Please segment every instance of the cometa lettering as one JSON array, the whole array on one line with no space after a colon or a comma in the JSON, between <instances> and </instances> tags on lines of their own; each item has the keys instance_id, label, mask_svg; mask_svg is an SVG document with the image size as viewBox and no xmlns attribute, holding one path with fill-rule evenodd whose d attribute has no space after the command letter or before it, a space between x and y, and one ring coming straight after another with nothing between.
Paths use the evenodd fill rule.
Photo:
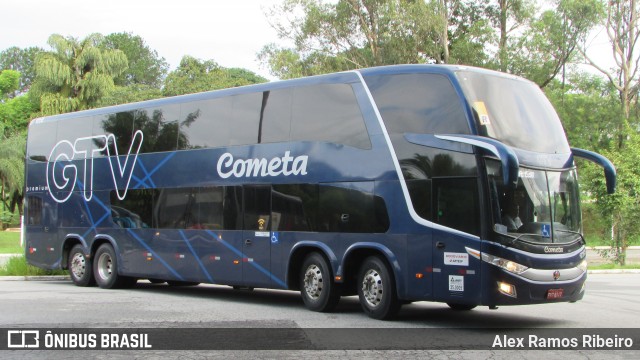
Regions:
<instances>
[{"instance_id":1,"label":"cometa lettering","mask_svg":"<svg viewBox=\"0 0 640 360\"><path fill-rule=\"evenodd\" d=\"M265 158L241 159L235 159L231 153L224 153L219 159L217 163L217 171L220 177L224 179L233 176L237 178L261 177L265 177L269 176L273 177L281 175L285 176L296 175L307 175L307 170L308 156L304 155L293 157L290 155L290 151L286 151L282 157L275 157L269 160Z\"/></svg>"}]
</instances>

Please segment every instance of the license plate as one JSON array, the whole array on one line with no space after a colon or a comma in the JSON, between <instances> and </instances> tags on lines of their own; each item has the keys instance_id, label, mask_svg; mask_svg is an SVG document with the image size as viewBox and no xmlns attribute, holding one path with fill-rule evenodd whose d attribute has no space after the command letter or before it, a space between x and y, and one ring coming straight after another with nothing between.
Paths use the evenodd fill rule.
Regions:
<instances>
[{"instance_id":1,"label":"license plate","mask_svg":"<svg viewBox=\"0 0 640 360\"><path fill-rule=\"evenodd\" d=\"M550 289L547 291L547 295L546 298L549 299L558 299L563 297L563 289Z\"/></svg>"}]
</instances>

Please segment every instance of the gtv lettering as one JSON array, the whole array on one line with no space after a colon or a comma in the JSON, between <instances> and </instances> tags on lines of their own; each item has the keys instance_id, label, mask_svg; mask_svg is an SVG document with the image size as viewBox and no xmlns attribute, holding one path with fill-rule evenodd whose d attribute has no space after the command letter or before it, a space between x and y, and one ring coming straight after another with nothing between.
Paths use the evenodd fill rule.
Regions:
<instances>
[{"instance_id":1,"label":"gtv lettering","mask_svg":"<svg viewBox=\"0 0 640 360\"><path fill-rule=\"evenodd\" d=\"M93 193L94 158L105 150L107 154L113 182L117 195L121 201L125 198L141 146L143 142L143 132L139 130L134 133L127 155L122 159L117 149L115 135L111 134L77 138L73 143L67 140L62 140L55 145L50 154L46 170L46 179L49 193L56 202L62 203L68 200L75 188L78 181L78 176L82 177L82 191L85 201L91 201ZM82 173L80 176L77 165L71 161L80 160L83 165Z\"/></svg>"},{"instance_id":2,"label":"gtv lettering","mask_svg":"<svg viewBox=\"0 0 640 360\"><path fill-rule=\"evenodd\" d=\"M269 160L264 158L242 159L234 159L233 155L229 153L224 153L219 159L217 163L217 171L220 177L224 179L233 176L237 178L250 177L265 177L269 176L273 177L281 175L287 176L292 175L307 175L307 168L308 156L304 155L295 157L290 156L290 151L286 151L283 157L275 157Z\"/></svg>"}]
</instances>

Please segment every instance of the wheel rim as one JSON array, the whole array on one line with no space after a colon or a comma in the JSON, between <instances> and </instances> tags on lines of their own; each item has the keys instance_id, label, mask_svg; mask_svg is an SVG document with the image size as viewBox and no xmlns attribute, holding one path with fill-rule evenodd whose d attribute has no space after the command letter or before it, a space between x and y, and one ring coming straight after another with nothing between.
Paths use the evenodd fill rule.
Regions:
<instances>
[{"instance_id":1,"label":"wheel rim","mask_svg":"<svg viewBox=\"0 0 640 360\"><path fill-rule=\"evenodd\" d=\"M109 280L113 273L113 262L111 257L108 253L104 253L99 256L98 262L98 274L102 280Z\"/></svg>"},{"instance_id":2,"label":"wheel rim","mask_svg":"<svg viewBox=\"0 0 640 360\"><path fill-rule=\"evenodd\" d=\"M322 291L323 285L323 278L321 270L316 264L312 264L306 269L304 279L304 286L306 294L312 299L318 299Z\"/></svg>"},{"instance_id":3,"label":"wheel rim","mask_svg":"<svg viewBox=\"0 0 640 360\"><path fill-rule=\"evenodd\" d=\"M83 254L81 253L75 253L72 258L71 261L70 268L73 275L75 279L80 279L84 276L86 269L86 260Z\"/></svg>"},{"instance_id":4,"label":"wheel rim","mask_svg":"<svg viewBox=\"0 0 640 360\"><path fill-rule=\"evenodd\" d=\"M377 307L381 303L383 296L383 287L382 278L379 273L379 272L373 269L369 269L365 274L362 281L362 293L365 300L367 304L371 307Z\"/></svg>"}]
</instances>

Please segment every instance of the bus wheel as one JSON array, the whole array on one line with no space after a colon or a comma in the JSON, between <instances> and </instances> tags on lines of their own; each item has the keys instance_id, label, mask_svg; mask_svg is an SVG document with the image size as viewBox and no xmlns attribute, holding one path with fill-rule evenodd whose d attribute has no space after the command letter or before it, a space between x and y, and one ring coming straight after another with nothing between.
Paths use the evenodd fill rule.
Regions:
<instances>
[{"instance_id":1,"label":"bus wheel","mask_svg":"<svg viewBox=\"0 0 640 360\"><path fill-rule=\"evenodd\" d=\"M117 273L117 260L115 252L111 244L105 243L98 248L94 257L93 268L94 276L97 283L100 288L108 289L123 288L134 286L138 279L122 276Z\"/></svg>"},{"instance_id":2,"label":"bus wheel","mask_svg":"<svg viewBox=\"0 0 640 360\"><path fill-rule=\"evenodd\" d=\"M476 305L472 305L455 303L447 303L447 304L452 310L459 311L468 311L473 309L477 306Z\"/></svg>"},{"instance_id":3,"label":"bus wheel","mask_svg":"<svg viewBox=\"0 0 640 360\"><path fill-rule=\"evenodd\" d=\"M85 256L82 245L78 244L73 246L68 256L68 269L72 280L76 286L86 287L95 285L95 279L93 275L91 262L92 261Z\"/></svg>"},{"instance_id":4,"label":"bus wheel","mask_svg":"<svg viewBox=\"0 0 640 360\"><path fill-rule=\"evenodd\" d=\"M340 300L340 295L338 287L332 280L330 268L323 256L315 252L308 255L305 259L302 265L300 275L300 286L302 298L306 306L309 310L321 312L328 312L333 310Z\"/></svg>"},{"instance_id":5,"label":"bus wheel","mask_svg":"<svg viewBox=\"0 0 640 360\"><path fill-rule=\"evenodd\" d=\"M358 293L361 306L366 314L370 317L375 319L386 320L395 317L401 306L396 294L395 283L390 271L384 261L375 256L367 258L361 266L358 278Z\"/></svg>"}]
</instances>

